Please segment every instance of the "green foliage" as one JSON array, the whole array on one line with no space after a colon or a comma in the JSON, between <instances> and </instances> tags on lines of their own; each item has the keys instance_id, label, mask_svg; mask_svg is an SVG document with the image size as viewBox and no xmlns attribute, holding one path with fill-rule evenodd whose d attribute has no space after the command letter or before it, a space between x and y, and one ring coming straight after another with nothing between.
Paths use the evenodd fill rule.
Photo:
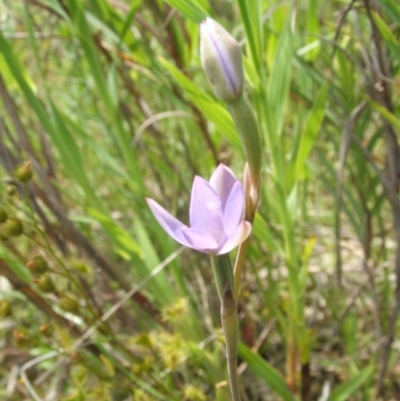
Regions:
<instances>
[{"instance_id":1,"label":"green foliage","mask_svg":"<svg viewBox=\"0 0 400 401\"><path fill-rule=\"evenodd\" d=\"M247 362L256 375L257 375L265 381L271 389L286 401L294 401L295 399L286 384L283 377L266 361L256 354L251 352L244 344L240 344L239 349L239 353L242 358Z\"/></svg>"}]
</instances>

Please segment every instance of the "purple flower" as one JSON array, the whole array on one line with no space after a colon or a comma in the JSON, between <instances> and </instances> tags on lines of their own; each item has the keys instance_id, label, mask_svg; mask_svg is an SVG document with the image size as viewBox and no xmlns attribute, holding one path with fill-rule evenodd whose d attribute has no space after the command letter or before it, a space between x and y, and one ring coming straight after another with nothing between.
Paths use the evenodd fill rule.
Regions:
<instances>
[{"instance_id":1,"label":"purple flower","mask_svg":"<svg viewBox=\"0 0 400 401\"><path fill-rule=\"evenodd\" d=\"M244 195L242 183L237 179L231 170L221 163L211 176L209 183L199 176L195 177L192 188L190 207L190 227L185 225L174 217L152 199L146 199L148 204L156 219L168 234L178 242L188 247L205 253L219 255L227 253L240 244L248 237L251 231L251 224L243 219Z\"/></svg>"}]
</instances>

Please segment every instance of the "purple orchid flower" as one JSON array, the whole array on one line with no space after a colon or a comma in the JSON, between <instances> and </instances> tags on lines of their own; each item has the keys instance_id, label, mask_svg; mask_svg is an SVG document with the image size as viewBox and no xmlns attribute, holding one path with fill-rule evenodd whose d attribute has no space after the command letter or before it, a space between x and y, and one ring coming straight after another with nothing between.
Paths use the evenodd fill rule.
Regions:
<instances>
[{"instance_id":1,"label":"purple orchid flower","mask_svg":"<svg viewBox=\"0 0 400 401\"><path fill-rule=\"evenodd\" d=\"M174 217L156 202L150 198L146 200L153 214L159 223L170 236L183 245L204 253L219 255L227 253L240 244L248 237L251 231L251 223L243 221L244 195L242 183L237 179L231 170L221 163L211 176L209 183L199 176L195 177L192 188L190 207L190 227L185 225Z\"/></svg>"}]
</instances>

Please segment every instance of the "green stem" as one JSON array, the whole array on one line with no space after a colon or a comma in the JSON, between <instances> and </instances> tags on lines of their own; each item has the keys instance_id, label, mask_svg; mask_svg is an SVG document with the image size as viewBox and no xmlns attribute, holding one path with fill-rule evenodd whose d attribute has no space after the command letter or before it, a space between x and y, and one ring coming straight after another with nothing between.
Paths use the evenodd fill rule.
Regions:
<instances>
[{"instance_id":1,"label":"green stem","mask_svg":"<svg viewBox=\"0 0 400 401\"><path fill-rule=\"evenodd\" d=\"M226 354L229 380L233 401L240 401L239 381L237 371L238 340L239 333L238 332L238 316L236 304L232 291L228 286L226 286L223 295L221 305L221 322L225 337L226 347Z\"/></svg>"},{"instance_id":2,"label":"green stem","mask_svg":"<svg viewBox=\"0 0 400 401\"><path fill-rule=\"evenodd\" d=\"M238 339L239 335L237 307L233 292L234 288L233 268L229 254L219 255L220 256L211 255L211 260L215 278L218 293L221 303L221 322L224 334L226 346L226 354L229 380L233 401L240 401L239 381L237 371Z\"/></svg>"},{"instance_id":3,"label":"green stem","mask_svg":"<svg viewBox=\"0 0 400 401\"><path fill-rule=\"evenodd\" d=\"M239 381L237 369L237 355L234 359L229 359L227 357L228 370L229 380L231 391L233 401L241 401L239 386Z\"/></svg>"},{"instance_id":4,"label":"green stem","mask_svg":"<svg viewBox=\"0 0 400 401\"><path fill-rule=\"evenodd\" d=\"M226 286L231 289L234 289L233 269L231 260L229 254L222 255L211 255L211 261L217 288L218 293L220 301L222 302L222 299Z\"/></svg>"},{"instance_id":5,"label":"green stem","mask_svg":"<svg viewBox=\"0 0 400 401\"><path fill-rule=\"evenodd\" d=\"M237 129L240 135L245 152L247 161L249 165L251 176L255 187L258 188L260 181L262 158L262 153L261 140L257 122L253 111L245 99L243 95L234 101L228 104L228 109L233 119Z\"/></svg>"}]
</instances>

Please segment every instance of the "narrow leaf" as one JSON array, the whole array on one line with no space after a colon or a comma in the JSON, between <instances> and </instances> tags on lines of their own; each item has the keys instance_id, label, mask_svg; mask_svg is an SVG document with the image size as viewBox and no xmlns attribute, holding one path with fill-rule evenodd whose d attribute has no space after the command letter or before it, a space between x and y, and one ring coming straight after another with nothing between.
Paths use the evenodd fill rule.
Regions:
<instances>
[{"instance_id":1,"label":"narrow leaf","mask_svg":"<svg viewBox=\"0 0 400 401\"><path fill-rule=\"evenodd\" d=\"M8 249L1 244L0 245L0 258L7 262L9 266L19 278L25 282L31 282L31 276L29 271L28 268L23 265L18 258L11 253Z\"/></svg>"},{"instance_id":2,"label":"narrow leaf","mask_svg":"<svg viewBox=\"0 0 400 401\"><path fill-rule=\"evenodd\" d=\"M130 259L133 254L141 255L141 249L128 233L111 219L107 216L94 209L89 209L88 213L97 220L101 224L104 229L113 240L116 245L116 252L126 259Z\"/></svg>"},{"instance_id":3,"label":"narrow leaf","mask_svg":"<svg viewBox=\"0 0 400 401\"><path fill-rule=\"evenodd\" d=\"M192 20L197 23L199 23L207 17L207 11L198 3L194 0L165 0L169 5L176 9L180 12L186 17Z\"/></svg>"},{"instance_id":4,"label":"narrow leaf","mask_svg":"<svg viewBox=\"0 0 400 401\"><path fill-rule=\"evenodd\" d=\"M290 21L292 17L289 15L286 20L285 24L280 36L275 56L275 60L272 69L267 92L269 108L268 109L268 127L272 134L276 136L280 135L283 124L285 110L289 94L291 75L291 63L293 54L292 49L292 37Z\"/></svg>"},{"instance_id":5,"label":"narrow leaf","mask_svg":"<svg viewBox=\"0 0 400 401\"><path fill-rule=\"evenodd\" d=\"M328 399L328 401L344 401L348 400L351 395L355 393L362 384L372 375L374 370L372 366L366 368L359 374L345 383L336 388L332 393Z\"/></svg>"},{"instance_id":6,"label":"narrow leaf","mask_svg":"<svg viewBox=\"0 0 400 401\"><path fill-rule=\"evenodd\" d=\"M391 124L400 129L400 119L397 117L386 108L378 103L374 101L370 98L366 96L364 96L365 100L383 117Z\"/></svg>"},{"instance_id":7,"label":"narrow leaf","mask_svg":"<svg viewBox=\"0 0 400 401\"><path fill-rule=\"evenodd\" d=\"M303 133L302 133L296 159L294 172L296 181L304 177L304 172L305 164L315 143L324 118L328 89L328 84L324 84L319 93L312 109L308 117Z\"/></svg>"},{"instance_id":8,"label":"narrow leaf","mask_svg":"<svg viewBox=\"0 0 400 401\"><path fill-rule=\"evenodd\" d=\"M161 63L169 72L174 80L181 86L185 93L200 110L207 119L211 121L231 144L233 146L237 149L241 148L241 144L239 136L236 130L231 117L226 109L212 98L200 90L198 86L180 71L172 64L164 59L160 59Z\"/></svg>"},{"instance_id":9,"label":"narrow leaf","mask_svg":"<svg viewBox=\"0 0 400 401\"><path fill-rule=\"evenodd\" d=\"M242 343L239 343L238 351L241 358L246 362L256 375L260 377L271 389L286 401L296 401L290 390L286 384L284 379L281 374L277 371L265 360L261 356L257 354L252 352L247 346Z\"/></svg>"},{"instance_id":10,"label":"narrow leaf","mask_svg":"<svg viewBox=\"0 0 400 401\"><path fill-rule=\"evenodd\" d=\"M400 25L400 7L398 2L393 0L378 0L382 7L386 12L393 20L393 21L397 23L397 25Z\"/></svg>"}]
</instances>

